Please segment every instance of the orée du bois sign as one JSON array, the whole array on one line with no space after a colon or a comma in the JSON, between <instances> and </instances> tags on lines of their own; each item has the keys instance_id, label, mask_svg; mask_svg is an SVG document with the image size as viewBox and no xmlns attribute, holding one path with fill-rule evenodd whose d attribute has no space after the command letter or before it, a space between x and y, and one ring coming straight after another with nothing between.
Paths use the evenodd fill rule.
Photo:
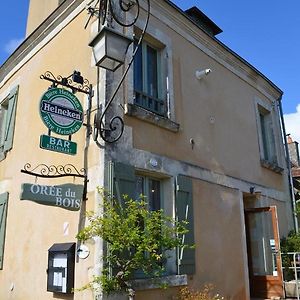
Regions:
<instances>
[{"instance_id":1,"label":"or\u00e9e du bois sign","mask_svg":"<svg viewBox=\"0 0 300 300\"><path fill-rule=\"evenodd\" d=\"M29 200L43 205L54 206L62 208L73 211L78 211L81 207L83 192L83 185L67 184L52 186L33 184L24 183L22 184L20 200Z\"/></svg>"},{"instance_id":2,"label":"or\u00e9e du bois sign","mask_svg":"<svg viewBox=\"0 0 300 300\"><path fill-rule=\"evenodd\" d=\"M43 121L47 128L56 133L60 135L71 135L78 131L81 127L83 122L83 109L80 102L76 96L72 93L67 90L60 88L52 88L43 94L40 103L40 114Z\"/></svg>"}]
</instances>

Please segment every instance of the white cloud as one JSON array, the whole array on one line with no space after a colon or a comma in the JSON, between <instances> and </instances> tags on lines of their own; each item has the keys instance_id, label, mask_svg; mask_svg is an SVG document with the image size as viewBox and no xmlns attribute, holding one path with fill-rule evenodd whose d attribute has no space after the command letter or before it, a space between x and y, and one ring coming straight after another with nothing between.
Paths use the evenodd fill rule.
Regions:
<instances>
[{"instance_id":1,"label":"white cloud","mask_svg":"<svg viewBox=\"0 0 300 300\"><path fill-rule=\"evenodd\" d=\"M286 133L289 134L291 134L292 139L300 143L300 104L298 104L296 108L296 112L295 113L285 114L284 117L286 129Z\"/></svg>"},{"instance_id":2,"label":"white cloud","mask_svg":"<svg viewBox=\"0 0 300 300\"><path fill-rule=\"evenodd\" d=\"M10 54L22 43L23 39L23 38L19 39L12 39L5 44L4 47L4 51L9 54Z\"/></svg>"}]
</instances>

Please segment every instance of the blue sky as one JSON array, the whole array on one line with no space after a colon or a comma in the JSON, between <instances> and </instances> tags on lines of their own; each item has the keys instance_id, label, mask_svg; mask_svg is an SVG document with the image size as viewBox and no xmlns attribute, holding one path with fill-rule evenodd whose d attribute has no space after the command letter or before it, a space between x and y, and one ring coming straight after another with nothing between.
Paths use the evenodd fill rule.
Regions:
<instances>
[{"instance_id":1,"label":"blue sky","mask_svg":"<svg viewBox=\"0 0 300 300\"><path fill-rule=\"evenodd\" d=\"M221 41L259 70L284 92L283 102L287 131L292 133L300 142L300 127L297 122L300 118L300 46L300 0L283 1L277 0L268 1L254 0L249 1L233 0L202 0L198 1L188 0L173 0L174 3L183 9L196 5L224 31L218 37ZM26 18L29 0L11 0L9 1L2 1L0 13L0 26L1 30L0 37L0 64L2 64L11 52L24 37L26 25Z\"/></svg>"}]
</instances>

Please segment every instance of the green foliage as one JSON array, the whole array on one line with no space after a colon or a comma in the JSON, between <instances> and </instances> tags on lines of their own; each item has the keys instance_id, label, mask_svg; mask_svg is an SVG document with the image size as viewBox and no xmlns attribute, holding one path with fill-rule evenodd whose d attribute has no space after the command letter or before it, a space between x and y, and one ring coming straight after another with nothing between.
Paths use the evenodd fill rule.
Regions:
<instances>
[{"instance_id":1,"label":"green foliage","mask_svg":"<svg viewBox=\"0 0 300 300\"><path fill-rule=\"evenodd\" d=\"M185 247L178 236L187 233L185 222L177 222L165 215L162 210L154 211L149 211L144 196L135 201L124 196L124 207L117 204L115 200L102 194L103 202L103 212L100 216L93 213L88 214L89 225L78 233L77 238L82 242L94 237L99 237L108 243L108 250L104 258L107 264L103 271L101 276L95 277L93 282L88 287L92 287L94 282L100 284L103 291L108 294L112 292L121 291L131 292L130 280L134 278L134 273L138 270L142 270L146 276L153 277L158 277L164 273L164 263L168 256L168 250L172 250L176 247Z\"/></svg>"},{"instance_id":2,"label":"green foliage","mask_svg":"<svg viewBox=\"0 0 300 300\"><path fill-rule=\"evenodd\" d=\"M296 233L295 231L291 231L288 235L287 237L281 239L281 244L282 260L282 264L284 268L284 279L286 280L290 280L294 279L294 271L288 268L292 266L293 256L294 255L289 255L286 253L291 252L300 252L300 233Z\"/></svg>"},{"instance_id":3,"label":"green foliage","mask_svg":"<svg viewBox=\"0 0 300 300\"><path fill-rule=\"evenodd\" d=\"M283 253L292 252L300 252L300 234L295 232L296 231L291 231L288 235L287 237L281 239L281 250Z\"/></svg>"}]
</instances>

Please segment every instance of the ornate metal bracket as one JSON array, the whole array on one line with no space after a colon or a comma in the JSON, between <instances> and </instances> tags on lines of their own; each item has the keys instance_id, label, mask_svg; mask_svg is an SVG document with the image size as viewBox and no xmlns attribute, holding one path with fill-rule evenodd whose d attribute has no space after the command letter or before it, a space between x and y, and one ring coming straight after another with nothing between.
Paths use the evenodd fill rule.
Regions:
<instances>
[{"instance_id":1,"label":"ornate metal bracket","mask_svg":"<svg viewBox=\"0 0 300 300\"><path fill-rule=\"evenodd\" d=\"M83 168L79 170L73 165L72 164L62 165L57 166L51 165L49 166L45 164L40 164L36 167L32 168L30 163L26 163L21 171L23 173L31 175L36 177L49 178L70 177L74 177L85 178L87 177L86 172L87 171Z\"/></svg>"},{"instance_id":2,"label":"ornate metal bracket","mask_svg":"<svg viewBox=\"0 0 300 300\"><path fill-rule=\"evenodd\" d=\"M83 201L87 200L87 185L88 181L87 174L86 170L83 168L79 170L73 165L71 164L61 165L57 166L51 165L49 166L45 164L40 164L36 167L32 168L30 163L26 163L20 173L24 173L33 176L43 178L50 178L73 177L84 178Z\"/></svg>"},{"instance_id":3,"label":"ornate metal bracket","mask_svg":"<svg viewBox=\"0 0 300 300\"><path fill-rule=\"evenodd\" d=\"M52 82L52 87L56 87L59 85L66 87L71 89L73 93L77 92L81 92L89 95L92 94L92 89L90 84L88 80L83 78L80 73L81 72L75 71L68 77L63 77L59 74L56 78L51 71L47 71L39 77L44 80L46 80Z\"/></svg>"},{"instance_id":4,"label":"ornate metal bracket","mask_svg":"<svg viewBox=\"0 0 300 300\"><path fill-rule=\"evenodd\" d=\"M110 0L92 0L88 5L87 11L90 15L86 24L85 29L88 25L88 24L93 16L97 16L102 24L102 25L106 22L108 14L120 25L124 27L130 27L134 25L137 21L139 17L140 11L140 5L139 0L119 0L118 6L119 10L116 7L116 1ZM130 11L132 12L135 7L136 11L132 14L132 18L130 21L124 22L120 16L119 11L126 13ZM95 3L93 7L91 5Z\"/></svg>"},{"instance_id":5,"label":"ornate metal bracket","mask_svg":"<svg viewBox=\"0 0 300 300\"><path fill-rule=\"evenodd\" d=\"M119 140L123 133L124 129L124 120L119 116L113 116L109 121L105 120L105 117L123 82L133 62L144 37L148 26L150 15L150 0L147 0L147 15L144 27L134 50L131 58L118 84L107 103L102 112L101 113L100 101L98 100L97 112L94 119L94 124L93 137L96 142L99 136L107 143L113 143ZM96 0L89 2L88 12L90 16L85 27L87 26L92 16L97 16L100 24L104 25L109 16L118 24L123 27L129 27L134 25L138 20L140 13L140 5L139 0L119 0L117 6L117 1L109 0L101 0L95 1ZM127 21L122 17L123 13L127 13L131 11L131 20ZM92 8L92 3L96 3Z\"/></svg>"}]
</instances>

